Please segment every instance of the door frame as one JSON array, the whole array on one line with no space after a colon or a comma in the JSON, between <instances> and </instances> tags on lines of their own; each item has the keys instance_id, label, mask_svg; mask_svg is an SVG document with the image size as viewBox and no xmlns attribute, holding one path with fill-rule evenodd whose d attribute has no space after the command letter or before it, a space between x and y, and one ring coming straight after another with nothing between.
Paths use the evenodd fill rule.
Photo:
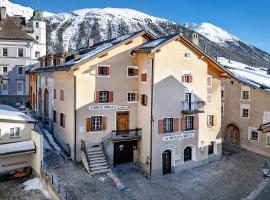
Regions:
<instances>
[{"instance_id":1,"label":"door frame","mask_svg":"<svg viewBox=\"0 0 270 200\"><path fill-rule=\"evenodd\" d=\"M163 152L165 152L167 150L171 151L171 167L172 173L174 172L175 162L176 164L175 157L175 147L167 147L163 146L166 148L161 148L162 150L160 152L160 165L162 172L163 175L163 159L162 155L163 157ZM171 145L170 143L169 145Z\"/></svg>"},{"instance_id":2,"label":"door frame","mask_svg":"<svg viewBox=\"0 0 270 200\"><path fill-rule=\"evenodd\" d=\"M172 168L172 151L168 149L162 152L162 173L163 175L172 173L173 169ZM169 152L170 152L170 172L165 173L164 171L164 167L165 161L163 158L163 156L166 151Z\"/></svg>"},{"instance_id":3,"label":"door frame","mask_svg":"<svg viewBox=\"0 0 270 200\"><path fill-rule=\"evenodd\" d=\"M130 114L130 110L116 110L115 113L115 129L117 132L117 114L120 112L127 112L128 114L128 126L130 130L130 120L131 122L130 117L131 119Z\"/></svg>"}]
</instances>

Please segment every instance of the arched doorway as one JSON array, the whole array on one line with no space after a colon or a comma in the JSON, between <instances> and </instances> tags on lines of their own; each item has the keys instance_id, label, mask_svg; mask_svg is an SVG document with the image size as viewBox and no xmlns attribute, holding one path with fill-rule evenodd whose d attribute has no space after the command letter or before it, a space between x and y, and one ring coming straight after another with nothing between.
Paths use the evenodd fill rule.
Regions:
<instances>
[{"instance_id":1,"label":"arched doorway","mask_svg":"<svg viewBox=\"0 0 270 200\"><path fill-rule=\"evenodd\" d=\"M227 126L226 133L226 138L225 138L227 142L229 142L231 144L240 145L240 132L239 128L235 125L233 124L231 124Z\"/></svg>"},{"instance_id":2,"label":"arched doorway","mask_svg":"<svg viewBox=\"0 0 270 200\"><path fill-rule=\"evenodd\" d=\"M44 115L47 116L48 116L49 110L49 93L47 87L44 91Z\"/></svg>"},{"instance_id":3,"label":"arched doorway","mask_svg":"<svg viewBox=\"0 0 270 200\"><path fill-rule=\"evenodd\" d=\"M192 147L189 146L185 148L184 151L184 162L192 160Z\"/></svg>"},{"instance_id":4,"label":"arched doorway","mask_svg":"<svg viewBox=\"0 0 270 200\"><path fill-rule=\"evenodd\" d=\"M171 151L169 150L165 150L162 154L162 160L163 170L163 174L166 174L171 173L172 170L171 167L172 169L171 164Z\"/></svg>"},{"instance_id":5,"label":"arched doorway","mask_svg":"<svg viewBox=\"0 0 270 200\"><path fill-rule=\"evenodd\" d=\"M42 90L43 89L39 88L38 95L38 110L41 115L42 113Z\"/></svg>"}]
</instances>

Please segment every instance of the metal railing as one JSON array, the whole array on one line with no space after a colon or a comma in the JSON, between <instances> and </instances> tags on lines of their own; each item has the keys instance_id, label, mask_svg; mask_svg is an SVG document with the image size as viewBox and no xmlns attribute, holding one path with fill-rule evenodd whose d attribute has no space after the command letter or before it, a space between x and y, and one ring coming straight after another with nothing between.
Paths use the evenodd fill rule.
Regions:
<instances>
[{"instance_id":1,"label":"metal railing","mask_svg":"<svg viewBox=\"0 0 270 200\"><path fill-rule=\"evenodd\" d=\"M126 130L121 131L117 130L113 130L111 134L111 140L113 141L130 140L140 140L141 138L142 129L138 128L134 129Z\"/></svg>"},{"instance_id":2,"label":"metal railing","mask_svg":"<svg viewBox=\"0 0 270 200\"><path fill-rule=\"evenodd\" d=\"M204 112L204 110L205 102L203 101L194 101L190 102L186 101L182 101L183 108L182 109L183 112L198 112L196 113Z\"/></svg>"}]
</instances>

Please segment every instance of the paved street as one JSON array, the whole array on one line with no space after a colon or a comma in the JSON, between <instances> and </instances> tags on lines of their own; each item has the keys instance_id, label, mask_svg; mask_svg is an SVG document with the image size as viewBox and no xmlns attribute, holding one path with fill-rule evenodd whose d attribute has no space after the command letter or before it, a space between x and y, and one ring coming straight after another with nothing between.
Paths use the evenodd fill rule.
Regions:
<instances>
[{"instance_id":1,"label":"paved street","mask_svg":"<svg viewBox=\"0 0 270 200\"><path fill-rule=\"evenodd\" d=\"M204 167L198 168L191 171L168 175L152 180L151 181L142 176L136 167L132 165L119 165L116 169L121 180L132 192L132 193L136 199L149 199L162 200L167 199L174 200L198 200L238 200L247 197L257 186L262 181L261 170L261 165L266 158L254 153L243 150L241 152L230 155L224 156L223 160Z\"/></svg>"}]
</instances>

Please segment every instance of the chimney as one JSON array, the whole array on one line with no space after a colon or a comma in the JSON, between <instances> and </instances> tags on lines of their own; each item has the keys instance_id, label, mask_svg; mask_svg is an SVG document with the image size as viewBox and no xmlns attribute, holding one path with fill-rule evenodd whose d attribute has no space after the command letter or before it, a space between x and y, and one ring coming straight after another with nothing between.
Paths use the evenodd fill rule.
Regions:
<instances>
[{"instance_id":1,"label":"chimney","mask_svg":"<svg viewBox=\"0 0 270 200\"><path fill-rule=\"evenodd\" d=\"M92 47L94 44L94 39L90 38L88 40L88 48Z\"/></svg>"},{"instance_id":2,"label":"chimney","mask_svg":"<svg viewBox=\"0 0 270 200\"><path fill-rule=\"evenodd\" d=\"M83 46L80 42L77 46L77 49L81 49Z\"/></svg>"},{"instance_id":3,"label":"chimney","mask_svg":"<svg viewBox=\"0 0 270 200\"><path fill-rule=\"evenodd\" d=\"M192 32L192 43L193 43L197 46L199 46L199 38L198 34L194 32L193 34Z\"/></svg>"},{"instance_id":4,"label":"chimney","mask_svg":"<svg viewBox=\"0 0 270 200\"><path fill-rule=\"evenodd\" d=\"M0 19L1 21L5 21L6 19L6 7L0 7Z\"/></svg>"}]
</instances>

